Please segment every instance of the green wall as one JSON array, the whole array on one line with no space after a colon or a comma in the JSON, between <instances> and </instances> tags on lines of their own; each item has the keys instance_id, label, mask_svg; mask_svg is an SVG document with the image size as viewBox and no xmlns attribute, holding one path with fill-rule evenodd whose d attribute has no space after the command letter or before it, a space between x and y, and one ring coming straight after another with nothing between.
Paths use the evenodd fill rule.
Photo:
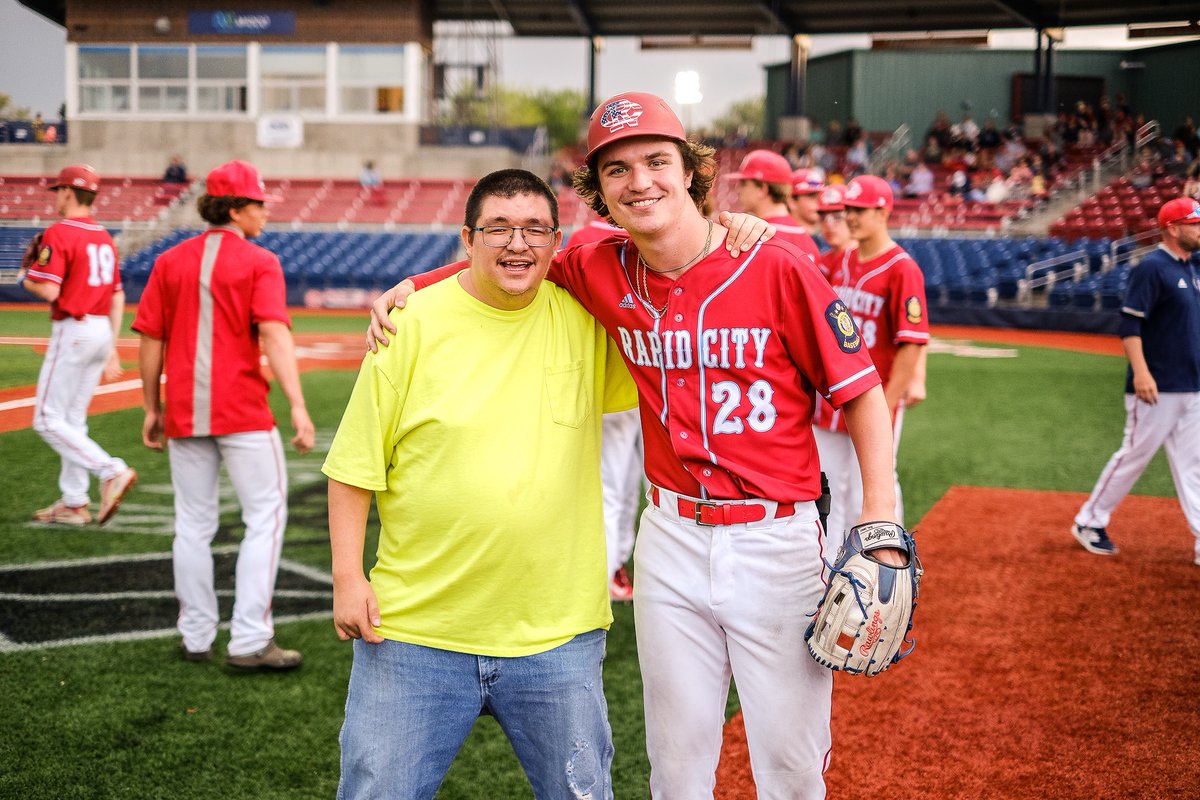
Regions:
<instances>
[{"instance_id":1,"label":"green wall","mask_svg":"<svg viewBox=\"0 0 1200 800\"><path fill-rule=\"evenodd\" d=\"M961 118L965 104L970 104L970 113L980 126L991 115L1002 128L1010 119L1013 73L1033 73L1033 52L1011 50L941 49L914 51L886 51L852 50L811 59L808 65L807 116L823 125L831 118L843 121L854 115L866 130L892 130L906 122L917 137L928 127L939 110L945 110L954 122ZM1148 62L1146 70L1123 70L1119 64L1129 55L1120 51L1055 51L1055 73L1061 76L1087 76L1104 78L1106 94L1127 93L1136 108L1141 106L1133 90L1135 77L1151 72L1149 53L1157 51L1138 51L1138 59ZM787 64L768 66L768 131L773 130L774 91L786 91ZM1190 51L1194 73L1197 56L1195 49ZM1200 92L1200 85L1193 81L1192 89Z\"/></svg>"},{"instance_id":2,"label":"green wall","mask_svg":"<svg viewBox=\"0 0 1200 800\"><path fill-rule=\"evenodd\" d=\"M1146 119L1159 119L1164 135L1170 136L1185 117L1190 116L1200 125L1200 42L1189 42L1127 53L1126 59L1144 64L1144 68L1127 70L1131 80L1131 101L1135 110L1145 114Z\"/></svg>"}]
</instances>

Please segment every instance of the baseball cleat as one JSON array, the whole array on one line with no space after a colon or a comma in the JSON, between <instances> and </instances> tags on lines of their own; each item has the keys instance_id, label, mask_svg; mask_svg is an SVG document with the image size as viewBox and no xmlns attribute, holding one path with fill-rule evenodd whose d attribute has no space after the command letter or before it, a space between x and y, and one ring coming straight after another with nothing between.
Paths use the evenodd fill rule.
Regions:
<instances>
[{"instance_id":1,"label":"baseball cleat","mask_svg":"<svg viewBox=\"0 0 1200 800\"><path fill-rule=\"evenodd\" d=\"M124 497L137 481L138 476L135 470L131 468L127 468L114 477L103 482L101 492L101 502L98 519L98 524L104 524L115 514Z\"/></svg>"},{"instance_id":2,"label":"baseball cleat","mask_svg":"<svg viewBox=\"0 0 1200 800\"><path fill-rule=\"evenodd\" d=\"M75 507L66 505L64 501L60 499L50 506L34 512L33 519L38 522L76 526L82 526L91 522L93 518L86 505Z\"/></svg>"},{"instance_id":3,"label":"baseball cleat","mask_svg":"<svg viewBox=\"0 0 1200 800\"><path fill-rule=\"evenodd\" d=\"M609 581L610 596L610 600L614 602L628 602L633 600L633 586L631 580L625 567L621 566Z\"/></svg>"},{"instance_id":4,"label":"baseball cleat","mask_svg":"<svg viewBox=\"0 0 1200 800\"><path fill-rule=\"evenodd\" d=\"M225 661L226 665L242 669L254 669L287 670L297 667L302 663L302 655L299 651L283 649L277 646L272 638L264 648L257 652L238 656L230 654Z\"/></svg>"},{"instance_id":5,"label":"baseball cleat","mask_svg":"<svg viewBox=\"0 0 1200 800\"><path fill-rule=\"evenodd\" d=\"M1092 553L1102 555L1114 555L1119 552L1117 547L1109 538L1105 528L1100 528L1072 525L1072 533L1085 550Z\"/></svg>"}]
</instances>

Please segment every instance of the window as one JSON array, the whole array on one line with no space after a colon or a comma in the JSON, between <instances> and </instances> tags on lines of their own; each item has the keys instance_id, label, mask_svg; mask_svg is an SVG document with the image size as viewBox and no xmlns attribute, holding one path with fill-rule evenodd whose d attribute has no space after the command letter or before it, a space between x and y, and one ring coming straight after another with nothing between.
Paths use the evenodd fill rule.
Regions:
<instances>
[{"instance_id":1,"label":"window","mask_svg":"<svg viewBox=\"0 0 1200 800\"><path fill-rule=\"evenodd\" d=\"M346 46L340 50L338 58L338 71L340 112L348 114L371 113L402 113L404 100L404 47L352 47Z\"/></svg>"},{"instance_id":2,"label":"window","mask_svg":"<svg viewBox=\"0 0 1200 800\"><path fill-rule=\"evenodd\" d=\"M144 112L186 112L188 108L189 53L187 47L140 47L137 52L138 109Z\"/></svg>"},{"instance_id":3,"label":"window","mask_svg":"<svg viewBox=\"0 0 1200 800\"><path fill-rule=\"evenodd\" d=\"M129 47L92 47L80 47L78 63L79 70L80 110L87 112L129 111L130 106L130 91L132 83L132 66L131 51Z\"/></svg>"},{"instance_id":4,"label":"window","mask_svg":"<svg viewBox=\"0 0 1200 800\"><path fill-rule=\"evenodd\" d=\"M261 67L262 107L263 112L324 112L326 96L325 84L326 68L325 47L273 47L263 46L260 62Z\"/></svg>"},{"instance_id":5,"label":"window","mask_svg":"<svg viewBox=\"0 0 1200 800\"><path fill-rule=\"evenodd\" d=\"M247 107L247 57L245 47L214 47L196 46L196 59L197 110L201 112L244 112Z\"/></svg>"}]
</instances>

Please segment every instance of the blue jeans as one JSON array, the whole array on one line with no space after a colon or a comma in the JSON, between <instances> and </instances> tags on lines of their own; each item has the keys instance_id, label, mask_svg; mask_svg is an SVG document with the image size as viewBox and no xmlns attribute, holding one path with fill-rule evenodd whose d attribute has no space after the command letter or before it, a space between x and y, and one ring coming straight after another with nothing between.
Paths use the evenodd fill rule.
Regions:
<instances>
[{"instance_id":1,"label":"blue jeans","mask_svg":"<svg viewBox=\"0 0 1200 800\"><path fill-rule=\"evenodd\" d=\"M480 713L491 713L506 733L538 799L612 800L610 769L614 750L602 682L602 665L607 632L596 630L581 634L557 648L530 656L510 658L479 656L388 640L376 645L355 640L345 719L340 738L342 753L338 800L377 798L424 800L432 798Z\"/></svg>"}]
</instances>

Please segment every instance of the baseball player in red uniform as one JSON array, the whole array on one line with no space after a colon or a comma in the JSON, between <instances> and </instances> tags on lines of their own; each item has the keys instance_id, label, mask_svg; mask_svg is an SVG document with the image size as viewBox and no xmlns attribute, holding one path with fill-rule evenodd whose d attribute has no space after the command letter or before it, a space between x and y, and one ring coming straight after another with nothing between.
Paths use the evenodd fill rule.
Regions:
<instances>
[{"instance_id":1,"label":"baseball player in red uniform","mask_svg":"<svg viewBox=\"0 0 1200 800\"><path fill-rule=\"evenodd\" d=\"M634 556L638 583L635 612L653 796L667 798L712 797L731 674L737 682L759 798L822 798L828 751L832 674L807 655L803 632L824 591L823 542L815 501L820 493L819 465L811 431L814 389L827 397L847 418L864 473L863 519L893 520L891 429L877 372L845 305L802 252L786 242L769 241L735 257L720 244L725 232L705 219L699 208L716 175L712 149L686 140L681 123L663 99L642 92L611 97L594 112L589 126L587 164L575 174L575 187L592 208L628 231L631 241L610 240L565 251L551 266L549 278L567 288L600 320L620 347L638 387L651 503L642 518ZM375 305L376 316L396 297L392 290ZM434 271L438 278L454 273L453 267ZM903 564L891 550L884 557Z\"/></svg>"},{"instance_id":2,"label":"baseball player in red uniform","mask_svg":"<svg viewBox=\"0 0 1200 800\"><path fill-rule=\"evenodd\" d=\"M929 339L923 272L910 256L889 237L886 223L893 204L893 193L887 182L876 176L866 175L853 179L843 194L847 229L858 246L844 251L839 263L833 264L828 282L849 308L882 381L888 406L893 417L894 445L898 444L904 407L919 404L925 397L925 347ZM843 413L820 401L813 423L822 465L831 487L831 508L827 526L833 550L840 546L844 533L854 524L862 496L854 448ZM902 520L898 478L896 518Z\"/></svg>"},{"instance_id":3,"label":"baseball player in red uniform","mask_svg":"<svg viewBox=\"0 0 1200 800\"><path fill-rule=\"evenodd\" d=\"M633 585L625 565L633 551L636 534L636 519L639 491L644 481L641 430L637 409L603 414L602 426L601 475L603 487L604 517L607 548L610 599L619 603L633 600ZM596 217L572 233L564 246L563 250L615 237L627 239L626 231Z\"/></svg>"},{"instance_id":4,"label":"baseball player in red uniform","mask_svg":"<svg viewBox=\"0 0 1200 800\"><path fill-rule=\"evenodd\" d=\"M829 248L821 254L817 267L828 280L835 267L839 266L846 250L857 246L857 242L850 236L845 217L845 206L843 200L845 189L843 184L831 184L823 188L819 196L818 212L820 224L820 233Z\"/></svg>"},{"instance_id":5,"label":"baseball player in red uniform","mask_svg":"<svg viewBox=\"0 0 1200 800\"><path fill-rule=\"evenodd\" d=\"M818 209L819 205L819 196L824 187L823 173L819 170L810 168L801 168L794 171L791 178L792 190L789 210L792 217L811 234L817 232L819 227Z\"/></svg>"},{"instance_id":6,"label":"baseball player in red uniform","mask_svg":"<svg viewBox=\"0 0 1200 800\"><path fill-rule=\"evenodd\" d=\"M248 241L261 233L269 215L264 203L280 199L266 194L257 170L247 162L233 161L211 170L197 208L212 228L165 251L155 262L133 326L142 337L140 355L145 414L143 440L147 447L161 451L165 434L175 495L174 571L184 658L193 661L210 660L219 620L210 546L219 524L218 473L223 462L241 504L245 532L236 567L236 592L226 664L243 668L289 669L300 665L301 653L275 645L271 603L287 518L287 475L281 438L267 401L269 386L259 367L262 353L290 404L294 448L303 454L313 447L315 432L302 395L285 300L284 275L275 254ZM165 412L160 397L160 377L167 373Z\"/></svg>"},{"instance_id":7,"label":"baseball player in red uniform","mask_svg":"<svg viewBox=\"0 0 1200 800\"><path fill-rule=\"evenodd\" d=\"M63 218L42 233L35 257L22 282L27 290L50 303L52 330L49 346L39 375L32 428L60 455L62 463L59 479L60 499L33 514L35 521L82 526L93 520L88 508L90 475L101 480L101 501L97 519L101 525L110 519L138 476L122 459L112 456L88 436L87 410L102 375L112 380L122 373L115 346L123 317L124 299L116 247L110 233L92 219L92 204L100 186L100 177L90 165L74 165L63 168L53 186L57 214Z\"/></svg>"},{"instance_id":8,"label":"baseball player in red uniform","mask_svg":"<svg viewBox=\"0 0 1200 800\"><path fill-rule=\"evenodd\" d=\"M792 171L789 163L782 155L766 150L761 149L752 151L743 158L738 170L726 177L737 182L737 196L745 212L761 218L775 226L777 239L789 242L811 257L815 263L820 259L819 249L807 229L799 225L789 214L788 201L792 186Z\"/></svg>"}]
</instances>

